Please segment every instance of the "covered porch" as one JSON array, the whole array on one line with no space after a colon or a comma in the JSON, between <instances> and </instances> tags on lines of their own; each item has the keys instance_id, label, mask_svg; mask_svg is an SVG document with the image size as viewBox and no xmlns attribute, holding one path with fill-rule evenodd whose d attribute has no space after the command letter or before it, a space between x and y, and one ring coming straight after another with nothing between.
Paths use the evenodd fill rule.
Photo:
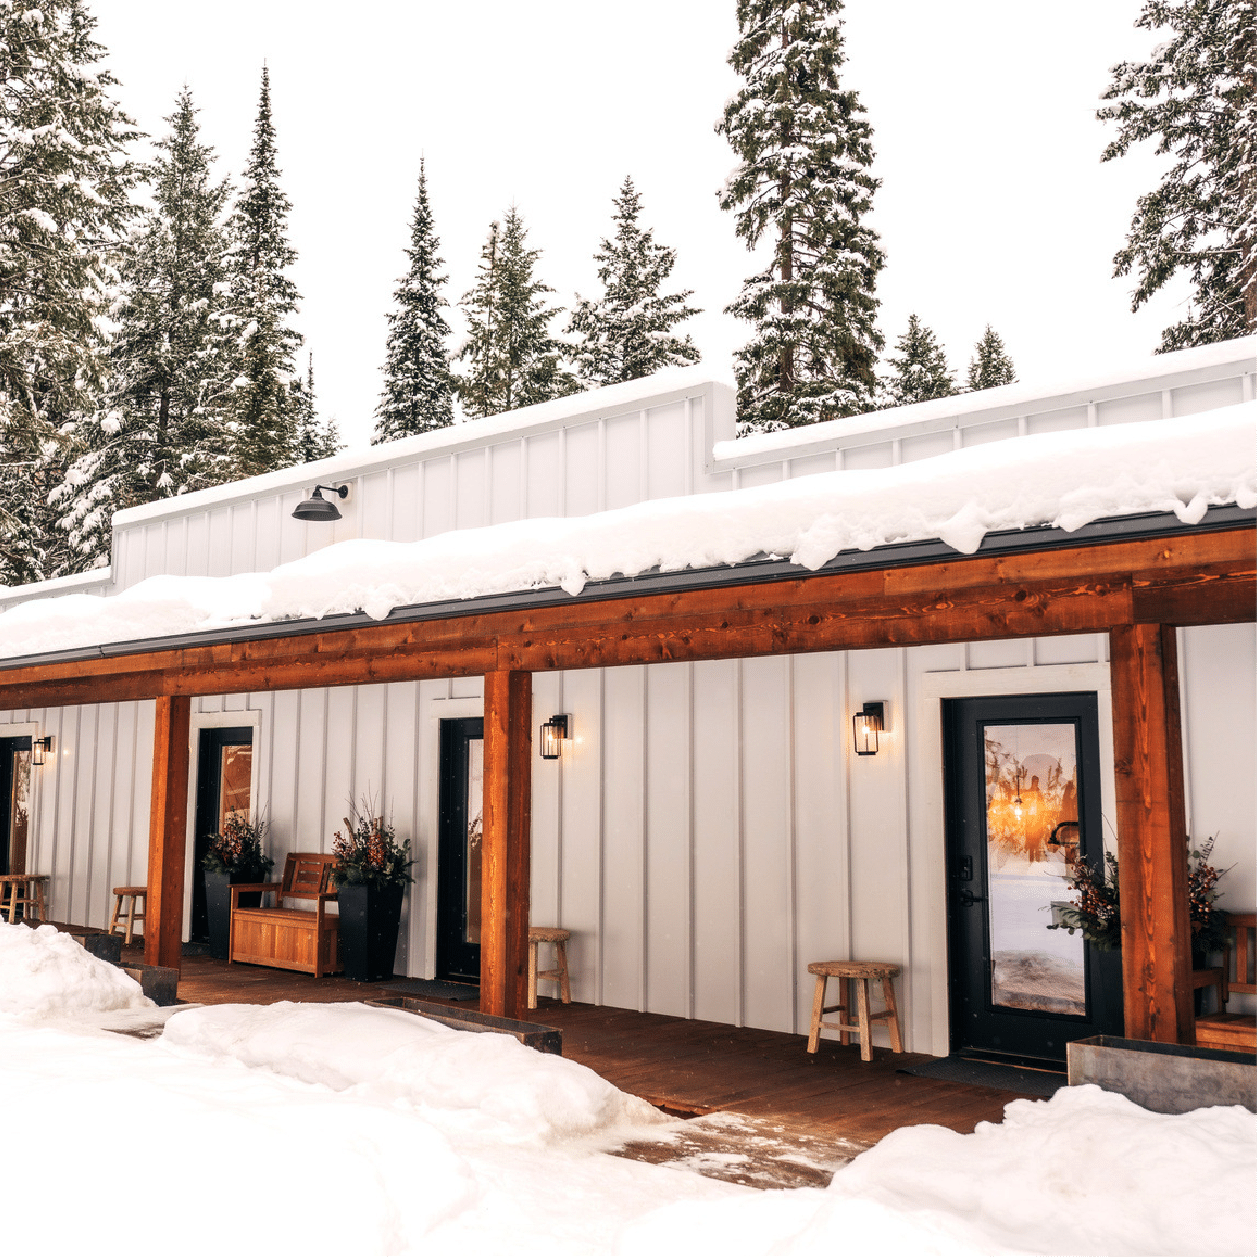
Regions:
<instances>
[{"instance_id":1,"label":"covered porch","mask_svg":"<svg viewBox=\"0 0 1257 1257\"><path fill-rule=\"evenodd\" d=\"M1248 623L1255 617L1251 514L1223 509L1192 528L1155 516L1123 529L1100 524L1069 535L1053 528L992 537L974 557L958 557L941 545L844 553L814 574L778 561L602 582L574 598L550 589L507 599L398 609L378 623L360 615L248 626L171 642L123 643L59 658L16 660L0 674L0 705L13 710L151 698L156 702L148 855L148 963L180 965L185 887L190 703L197 696L452 677L484 677L484 811L481 980L482 1008L497 1015L519 1016L524 1008L531 867L533 676L540 673L642 664L758 658L884 647L975 643L1087 633L1107 635L1112 694L1116 824L1122 876L1126 1035L1188 1044L1195 1035L1190 1001L1182 753L1175 632L1181 626ZM926 957L937 972L946 970L942 954Z\"/></svg>"}]
</instances>

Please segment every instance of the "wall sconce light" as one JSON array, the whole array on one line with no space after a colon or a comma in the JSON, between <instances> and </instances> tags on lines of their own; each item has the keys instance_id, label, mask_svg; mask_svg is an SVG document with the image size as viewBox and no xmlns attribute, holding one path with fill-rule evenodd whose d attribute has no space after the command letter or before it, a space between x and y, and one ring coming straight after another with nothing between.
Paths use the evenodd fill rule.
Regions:
<instances>
[{"instance_id":1,"label":"wall sconce light","mask_svg":"<svg viewBox=\"0 0 1257 1257\"><path fill-rule=\"evenodd\" d=\"M885 730L885 702L864 702L862 711L853 715L853 736L856 755L875 755L878 749L878 733Z\"/></svg>"},{"instance_id":2,"label":"wall sconce light","mask_svg":"<svg viewBox=\"0 0 1257 1257\"><path fill-rule=\"evenodd\" d=\"M293 518L310 522L333 522L342 518L341 514L334 502L326 500L322 497L322 489L335 494L343 500L349 495L349 485L334 486L316 485L308 498L299 503L292 513Z\"/></svg>"},{"instance_id":3,"label":"wall sconce light","mask_svg":"<svg viewBox=\"0 0 1257 1257\"><path fill-rule=\"evenodd\" d=\"M37 766L44 766L53 752L54 740L52 734L40 739L32 739L32 765Z\"/></svg>"},{"instance_id":4,"label":"wall sconce light","mask_svg":"<svg viewBox=\"0 0 1257 1257\"><path fill-rule=\"evenodd\" d=\"M554 715L540 727L540 754L543 759L552 760L560 758L562 741L569 736L569 717L565 715Z\"/></svg>"}]
</instances>

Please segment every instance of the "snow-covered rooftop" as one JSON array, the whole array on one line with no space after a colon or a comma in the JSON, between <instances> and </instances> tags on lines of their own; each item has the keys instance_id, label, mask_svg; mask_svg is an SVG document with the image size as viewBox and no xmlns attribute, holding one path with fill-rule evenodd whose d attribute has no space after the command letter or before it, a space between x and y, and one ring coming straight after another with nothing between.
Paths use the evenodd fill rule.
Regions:
<instances>
[{"instance_id":1,"label":"snow-covered rooftop","mask_svg":"<svg viewBox=\"0 0 1257 1257\"><path fill-rule=\"evenodd\" d=\"M395 608L555 587L577 595L589 581L648 573L720 568L770 554L815 571L842 552L937 538L960 553L975 553L988 532L1052 525L1069 533L1091 522L1133 514L1172 513L1185 525L1198 524L1209 507L1228 504L1257 509L1257 401L1183 418L1014 438L885 469L820 474L744 490L657 500L579 518L534 519L445 533L410 543L360 539L341 542L268 572L219 577L157 576L105 598L79 593L31 600L0 614L0 659L357 611L382 619Z\"/></svg>"}]
</instances>

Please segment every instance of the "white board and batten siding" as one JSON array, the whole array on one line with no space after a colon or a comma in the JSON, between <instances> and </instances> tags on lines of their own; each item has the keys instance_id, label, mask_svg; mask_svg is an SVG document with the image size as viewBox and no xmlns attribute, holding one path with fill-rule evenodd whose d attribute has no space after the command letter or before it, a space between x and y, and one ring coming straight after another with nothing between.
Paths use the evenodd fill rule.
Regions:
<instances>
[{"instance_id":1,"label":"white board and batten siding","mask_svg":"<svg viewBox=\"0 0 1257 1257\"><path fill-rule=\"evenodd\" d=\"M1107 694L1106 637L1092 636L601 669L534 676L534 721L569 712L575 735L558 762L533 761L533 921L569 927L575 999L778 1030L805 1030L810 1004L809 961L847 956L901 963L909 1048L942 1053L948 1050L939 702L948 696L1090 688ZM948 402L954 413L901 411L894 435L852 431L855 421L757 439L753 457L732 447L732 393L693 372L654 397L641 384L548 406L357 454L119 517L113 574L120 588L161 572L227 573L266 567L349 535L402 539L527 516L588 513L650 498L729 489L751 481L916 456L914 424L943 424L948 449L980 438L982 428L1003 423L1011 436L1037 422L1112 422L1186 413L1252 397L1252 358L1213 348L1152 360L1141 376L1098 384L1079 412L1071 393L1033 395L1021 386ZM478 678L229 696L193 702L193 730L214 723L254 724L256 802L270 818L273 851L327 849L350 799L372 798L387 808L416 858L398 960L399 972L431 977L434 968L438 721L481 712ZM14 732L56 736L54 762L34 772L29 866L53 873L53 907L59 918L104 925L110 886L145 879L153 704L135 703L0 714ZM1214 863L1233 866L1223 884L1232 908L1254 905L1254 662L1257 634L1247 625L1182 630L1180 637L1189 816L1193 835L1219 834ZM314 480L353 485L344 521L330 529L290 520L291 509ZM877 757L852 754L849 715L868 699L888 702L890 728ZM1105 771L1106 826L1112 822L1111 753Z\"/></svg>"}]
</instances>

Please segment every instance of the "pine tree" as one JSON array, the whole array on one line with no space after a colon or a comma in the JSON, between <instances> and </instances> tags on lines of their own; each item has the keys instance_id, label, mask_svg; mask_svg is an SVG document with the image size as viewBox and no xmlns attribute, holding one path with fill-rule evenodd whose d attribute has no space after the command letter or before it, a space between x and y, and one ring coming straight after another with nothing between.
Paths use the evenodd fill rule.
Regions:
<instances>
[{"instance_id":1,"label":"pine tree","mask_svg":"<svg viewBox=\"0 0 1257 1257\"><path fill-rule=\"evenodd\" d=\"M286 322L296 311L301 297L286 273L297 257L287 238L286 225L291 203L280 188L268 71L264 65L253 143L242 180L242 191L228 222L229 250L230 313L223 323L233 333L236 376L233 382L234 457L237 476L249 476L294 464L297 457L298 394L291 385L296 374L294 356L302 338Z\"/></svg>"},{"instance_id":2,"label":"pine tree","mask_svg":"<svg viewBox=\"0 0 1257 1257\"><path fill-rule=\"evenodd\" d=\"M755 336L736 356L739 416L743 429L771 431L864 411L873 404L875 360L883 342L875 326L875 280L885 261L874 232L862 223L879 182L867 172L873 160L872 131L855 91L840 89L839 72L845 60L841 31L842 0L737 0L739 38L728 60L747 81L726 106L717 130L725 135L741 160L719 197L722 208L737 211L737 232L752 249L769 230L775 238L770 269L747 280L740 295L725 311L754 322Z\"/></svg>"},{"instance_id":3,"label":"pine tree","mask_svg":"<svg viewBox=\"0 0 1257 1257\"><path fill-rule=\"evenodd\" d=\"M152 205L131 240L121 263L122 289L110 355L111 381L105 404L82 429L87 447L52 497L64 507L60 525L69 532L72 546L88 562L108 562L113 511L224 482L232 476L227 450L226 403L230 378L217 319L222 307L224 238L220 218L229 194L228 183L211 179L212 150L198 141L197 111L186 85L177 97L175 112L166 119L170 131L156 146L159 155L143 173L152 188Z\"/></svg>"},{"instance_id":4,"label":"pine tree","mask_svg":"<svg viewBox=\"0 0 1257 1257\"><path fill-rule=\"evenodd\" d=\"M0 457L5 473L0 482L0 583L17 584L49 578L76 567L76 558L48 500L79 448L78 426L95 410L105 370L105 339L99 327L110 301L117 250L131 212L128 193L136 175L123 150L139 133L109 95L117 80L100 66L106 50L92 38L95 23L79 0L19 0L0 6L0 316Z\"/></svg>"},{"instance_id":5,"label":"pine tree","mask_svg":"<svg viewBox=\"0 0 1257 1257\"><path fill-rule=\"evenodd\" d=\"M1113 160L1144 140L1156 140L1156 151L1174 158L1156 189L1139 197L1125 245L1114 257L1115 276L1138 275L1131 308L1136 310L1178 273L1186 274L1193 288L1193 305L1184 319L1163 331L1160 352L1233 338L1257 330L1257 14L1252 0L1146 0L1136 24L1145 29L1169 28L1171 35L1146 63L1123 62L1114 68L1100 117L1117 123L1118 135L1105 149L1101 160Z\"/></svg>"},{"instance_id":6,"label":"pine tree","mask_svg":"<svg viewBox=\"0 0 1257 1257\"><path fill-rule=\"evenodd\" d=\"M667 366L698 361L700 354L689 337L672 334L675 324L702 312L686 305L692 290L662 296L660 290L675 266L676 250L654 243L652 231L637 226L642 203L630 177L625 178L618 197L614 199L615 240L603 240L595 258L604 292L594 303L577 298L567 332L581 338L574 355L579 375L586 386L593 387L643 378Z\"/></svg>"},{"instance_id":7,"label":"pine tree","mask_svg":"<svg viewBox=\"0 0 1257 1257\"><path fill-rule=\"evenodd\" d=\"M304 381L294 380L294 389L297 395L298 428L296 461L303 464L334 456L341 448L336 422L330 418L324 425L318 421L312 357L312 353L308 355L307 374Z\"/></svg>"},{"instance_id":8,"label":"pine tree","mask_svg":"<svg viewBox=\"0 0 1257 1257\"><path fill-rule=\"evenodd\" d=\"M502 225L492 222L473 287L464 296L461 303L470 324L469 337L457 357L469 361L469 372L455 383L466 413L475 418L550 400L580 390L575 378L563 365L564 346L549 336L549 324L559 311L546 305L544 295L555 290L534 277L534 269L540 252L526 248L526 229L516 206L509 208Z\"/></svg>"},{"instance_id":9,"label":"pine tree","mask_svg":"<svg viewBox=\"0 0 1257 1257\"><path fill-rule=\"evenodd\" d=\"M884 404L890 406L907 405L953 394L956 390L954 378L948 366L945 352L932 330L925 326L915 314L910 314L907 331L896 340L896 354L889 355L888 362L895 372L883 382Z\"/></svg>"},{"instance_id":10,"label":"pine tree","mask_svg":"<svg viewBox=\"0 0 1257 1257\"><path fill-rule=\"evenodd\" d=\"M1014 383L1016 376L1012 360L1007 353L1001 338L988 323L983 335L976 344L968 370L967 383L969 391L978 391Z\"/></svg>"},{"instance_id":11,"label":"pine tree","mask_svg":"<svg viewBox=\"0 0 1257 1257\"><path fill-rule=\"evenodd\" d=\"M440 310L448 304L440 292L447 277L439 272L445 261L438 255L439 244L428 199L425 166L421 158L419 186L412 219L408 272L394 293L396 310L388 315L389 330L384 371L384 391L377 409L373 443L381 443L445 427L453 423L453 385L446 342L451 330Z\"/></svg>"}]
</instances>

